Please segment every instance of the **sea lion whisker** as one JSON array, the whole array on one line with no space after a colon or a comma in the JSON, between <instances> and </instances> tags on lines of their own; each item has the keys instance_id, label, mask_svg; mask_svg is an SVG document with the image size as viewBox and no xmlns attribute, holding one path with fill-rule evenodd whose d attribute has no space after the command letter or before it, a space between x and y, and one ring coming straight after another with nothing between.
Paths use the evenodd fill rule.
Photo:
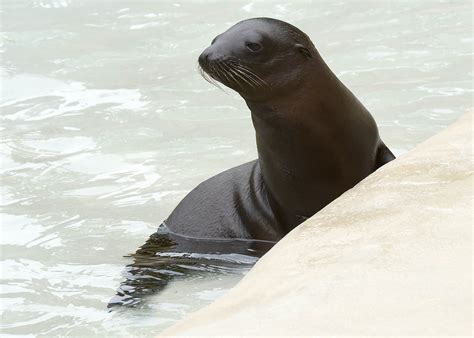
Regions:
<instances>
[{"instance_id":1,"label":"sea lion whisker","mask_svg":"<svg viewBox=\"0 0 474 338\"><path fill-rule=\"evenodd\" d=\"M210 71L209 73L205 71L202 67L199 67L201 74L206 81L212 84L212 85L226 93L227 93L224 89L219 83L218 80L213 77L213 75L216 76L215 72L215 68L211 65L210 67Z\"/></svg>"},{"instance_id":2,"label":"sea lion whisker","mask_svg":"<svg viewBox=\"0 0 474 338\"><path fill-rule=\"evenodd\" d=\"M216 81L224 79L226 79L230 81L228 77L226 75L224 71L223 73L221 66L220 68L220 64L215 64L217 65L211 65L211 69L213 74L217 77ZM228 94L228 92L224 90L225 89L220 86L219 87L224 93Z\"/></svg>"},{"instance_id":3,"label":"sea lion whisker","mask_svg":"<svg viewBox=\"0 0 474 338\"><path fill-rule=\"evenodd\" d=\"M228 65L230 71L236 76L253 88L261 87L261 85L259 83L252 79L244 73L243 73L237 69L234 68Z\"/></svg>"},{"instance_id":4,"label":"sea lion whisker","mask_svg":"<svg viewBox=\"0 0 474 338\"><path fill-rule=\"evenodd\" d=\"M239 73L240 75L241 76L246 78L248 80L246 81L250 81L253 83L258 87L263 88L264 86L264 84L260 81L254 77L250 74L237 67L233 67L233 69L234 71Z\"/></svg>"},{"instance_id":5,"label":"sea lion whisker","mask_svg":"<svg viewBox=\"0 0 474 338\"><path fill-rule=\"evenodd\" d=\"M198 66L198 70L201 76L209 83L217 87L218 87L217 83L215 81L210 75L205 72L203 68L199 65Z\"/></svg>"},{"instance_id":6,"label":"sea lion whisker","mask_svg":"<svg viewBox=\"0 0 474 338\"><path fill-rule=\"evenodd\" d=\"M243 66L242 71L247 72L247 75L248 73L250 77L251 76L261 83L263 87L270 87L269 84L256 73L252 71L252 70L245 67L244 68Z\"/></svg>"},{"instance_id":7,"label":"sea lion whisker","mask_svg":"<svg viewBox=\"0 0 474 338\"><path fill-rule=\"evenodd\" d=\"M218 72L218 68L213 64L209 65L210 71L209 73L212 78L216 81L219 81L221 76L223 76Z\"/></svg>"},{"instance_id":8,"label":"sea lion whisker","mask_svg":"<svg viewBox=\"0 0 474 338\"><path fill-rule=\"evenodd\" d=\"M256 88L261 87L260 84L256 83L256 82L251 80L249 77L244 74L240 73L238 70L234 69L232 69L232 72L238 77L253 88Z\"/></svg>"},{"instance_id":9,"label":"sea lion whisker","mask_svg":"<svg viewBox=\"0 0 474 338\"><path fill-rule=\"evenodd\" d=\"M210 67L211 71L214 76L216 80L217 81L221 81L223 76L220 72L218 68L214 64L210 65Z\"/></svg>"},{"instance_id":10,"label":"sea lion whisker","mask_svg":"<svg viewBox=\"0 0 474 338\"><path fill-rule=\"evenodd\" d=\"M237 67L239 69L243 72L247 73L248 75L249 76L253 78L257 81L261 83L262 86L269 87L268 83L264 80L257 74L250 69L235 61L232 62L233 67Z\"/></svg>"},{"instance_id":11,"label":"sea lion whisker","mask_svg":"<svg viewBox=\"0 0 474 338\"><path fill-rule=\"evenodd\" d=\"M209 77L205 72L199 64L198 66L198 70L201 76L208 82L212 84L213 84L209 78Z\"/></svg>"},{"instance_id":12,"label":"sea lion whisker","mask_svg":"<svg viewBox=\"0 0 474 338\"><path fill-rule=\"evenodd\" d=\"M219 66L219 67L227 80L232 83L234 83L237 85L241 87L243 85L232 75L226 67L225 69L225 64L220 63Z\"/></svg>"},{"instance_id":13,"label":"sea lion whisker","mask_svg":"<svg viewBox=\"0 0 474 338\"><path fill-rule=\"evenodd\" d=\"M215 68L217 73L218 73L222 80L223 79L227 80L231 82L232 82L232 79L227 76L226 71L222 69L222 65L219 63L217 63Z\"/></svg>"},{"instance_id":14,"label":"sea lion whisker","mask_svg":"<svg viewBox=\"0 0 474 338\"><path fill-rule=\"evenodd\" d=\"M247 77L247 78L260 86L261 86L262 83L261 82L256 76L246 69L237 64L232 64L232 68L237 71L241 74Z\"/></svg>"},{"instance_id":15,"label":"sea lion whisker","mask_svg":"<svg viewBox=\"0 0 474 338\"><path fill-rule=\"evenodd\" d=\"M237 77L237 83L241 86L242 86L242 82L244 82L253 88L255 88L259 86L258 83L257 83L250 81L248 77L243 74L239 73L236 69L233 68L231 64L226 63L225 66L227 70L234 78Z\"/></svg>"},{"instance_id":16,"label":"sea lion whisker","mask_svg":"<svg viewBox=\"0 0 474 338\"><path fill-rule=\"evenodd\" d=\"M231 68L225 63L224 62L221 66L224 72L230 76L235 84L236 84L240 87L242 87L242 84L240 80L234 76L234 73L233 73Z\"/></svg>"}]
</instances>

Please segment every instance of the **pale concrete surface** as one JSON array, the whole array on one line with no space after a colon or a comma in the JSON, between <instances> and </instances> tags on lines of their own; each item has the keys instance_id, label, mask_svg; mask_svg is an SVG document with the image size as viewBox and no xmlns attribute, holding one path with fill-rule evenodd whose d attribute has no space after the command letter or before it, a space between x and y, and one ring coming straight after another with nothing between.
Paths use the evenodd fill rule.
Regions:
<instances>
[{"instance_id":1,"label":"pale concrete surface","mask_svg":"<svg viewBox=\"0 0 474 338\"><path fill-rule=\"evenodd\" d=\"M288 235L267 254L234 289L220 299L164 332L162 336L274 336L387 335L407 336L458 335L471 336L472 331L472 128L473 113L469 113L443 131L373 174Z\"/></svg>"}]
</instances>

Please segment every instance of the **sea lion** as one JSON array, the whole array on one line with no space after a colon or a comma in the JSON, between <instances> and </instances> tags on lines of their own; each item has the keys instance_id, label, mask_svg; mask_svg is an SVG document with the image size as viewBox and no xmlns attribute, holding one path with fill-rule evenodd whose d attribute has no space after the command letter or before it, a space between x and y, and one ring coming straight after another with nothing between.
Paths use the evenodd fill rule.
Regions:
<instances>
[{"instance_id":1,"label":"sea lion","mask_svg":"<svg viewBox=\"0 0 474 338\"><path fill-rule=\"evenodd\" d=\"M202 74L210 80L217 81L239 93L249 107L256 134L258 159L226 171L203 182L188 194L164 222L171 232L185 236L197 238L240 238L277 241L303 221L311 216L381 166L395 158L379 137L377 126L372 116L362 104L332 72L322 58L307 35L289 23L269 18L254 18L239 22L212 40L211 45L198 57Z\"/></svg>"},{"instance_id":2,"label":"sea lion","mask_svg":"<svg viewBox=\"0 0 474 338\"><path fill-rule=\"evenodd\" d=\"M124 272L125 279L107 306L141 306L147 296L164 288L171 279L181 275L188 276L195 266L229 264L224 260L209 261L209 257L194 257L190 253L235 254L261 256L277 241L298 225L381 166L395 158L380 139L375 121L366 109L329 69L306 34L290 24L270 18L258 18L242 21L216 37L198 59L203 75L239 92L250 109L256 133L258 159L225 171L203 182L186 196L143 247L133 255L134 261Z\"/></svg>"}]
</instances>

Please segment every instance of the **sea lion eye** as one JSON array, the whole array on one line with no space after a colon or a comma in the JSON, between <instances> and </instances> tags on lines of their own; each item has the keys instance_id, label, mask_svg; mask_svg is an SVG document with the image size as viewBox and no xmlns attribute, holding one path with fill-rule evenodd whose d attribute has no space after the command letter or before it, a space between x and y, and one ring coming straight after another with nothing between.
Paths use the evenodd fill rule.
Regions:
<instances>
[{"instance_id":1,"label":"sea lion eye","mask_svg":"<svg viewBox=\"0 0 474 338\"><path fill-rule=\"evenodd\" d=\"M246 48L252 52L258 52L264 47L258 43L251 42L247 42L246 44Z\"/></svg>"}]
</instances>

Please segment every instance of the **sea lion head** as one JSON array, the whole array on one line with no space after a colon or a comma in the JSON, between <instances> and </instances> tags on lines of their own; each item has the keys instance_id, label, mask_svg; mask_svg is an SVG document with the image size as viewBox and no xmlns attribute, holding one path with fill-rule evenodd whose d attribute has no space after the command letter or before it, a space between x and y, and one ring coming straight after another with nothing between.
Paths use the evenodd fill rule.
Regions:
<instances>
[{"instance_id":1,"label":"sea lion head","mask_svg":"<svg viewBox=\"0 0 474 338\"><path fill-rule=\"evenodd\" d=\"M308 36L297 28L285 22L269 18L254 18L242 21L236 24L223 33L216 36L209 47L205 49L199 57L199 63L202 74L211 78L236 91L246 100L255 101L267 100L276 95L281 95L304 82L309 75L308 66L317 53L315 48Z\"/></svg>"}]
</instances>

